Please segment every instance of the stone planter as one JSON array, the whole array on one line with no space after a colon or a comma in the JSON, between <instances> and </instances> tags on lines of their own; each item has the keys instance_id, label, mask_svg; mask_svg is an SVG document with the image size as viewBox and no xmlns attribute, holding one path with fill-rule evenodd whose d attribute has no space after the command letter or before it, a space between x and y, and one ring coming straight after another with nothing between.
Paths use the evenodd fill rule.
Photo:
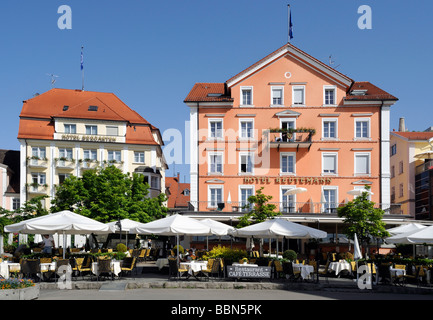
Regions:
<instances>
[{"instance_id":1,"label":"stone planter","mask_svg":"<svg viewBox=\"0 0 433 320\"><path fill-rule=\"evenodd\" d=\"M36 284L35 286L21 289L14 289L0 290L0 300L33 300L38 299L40 290L39 285Z\"/></svg>"}]
</instances>

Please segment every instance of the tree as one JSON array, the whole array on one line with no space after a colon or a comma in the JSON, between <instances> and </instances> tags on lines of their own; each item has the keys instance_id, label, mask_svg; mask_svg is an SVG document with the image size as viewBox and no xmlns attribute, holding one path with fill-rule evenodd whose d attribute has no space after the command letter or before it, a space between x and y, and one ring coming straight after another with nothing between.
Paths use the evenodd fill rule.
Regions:
<instances>
[{"instance_id":1,"label":"tree","mask_svg":"<svg viewBox=\"0 0 433 320\"><path fill-rule=\"evenodd\" d=\"M268 203L273 197L272 196L263 194L262 190L265 188L261 187L260 189L256 191L256 195L251 195L248 199L249 204L243 207L246 209L250 209L250 211L243 215L239 220L237 227L239 228L250 225L253 221L256 222L263 222L269 218L282 214L274 210L278 207L276 205Z\"/></svg>"},{"instance_id":2,"label":"tree","mask_svg":"<svg viewBox=\"0 0 433 320\"><path fill-rule=\"evenodd\" d=\"M123 174L121 170L113 166L85 171L82 178L70 176L57 188L55 197L52 201L51 211L55 212L63 210L70 210L96 220L104 223L120 219L129 219L145 223L165 216L168 210L163 204L166 200L165 194L161 194L155 198L149 198L148 193L149 185L144 182L144 176L137 174Z\"/></svg>"},{"instance_id":3,"label":"tree","mask_svg":"<svg viewBox=\"0 0 433 320\"><path fill-rule=\"evenodd\" d=\"M344 218L345 233L350 239L354 239L354 235L356 234L361 244L366 244L367 248L372 238L382 239L390 235L385 228L385 224L382 219L384 212L382 209L374 208L375 203L368 200L370 186L365 186L366 191L352 201L349 202L344 206L337 209L338 216Z\"/></svg>"}]
</instances>

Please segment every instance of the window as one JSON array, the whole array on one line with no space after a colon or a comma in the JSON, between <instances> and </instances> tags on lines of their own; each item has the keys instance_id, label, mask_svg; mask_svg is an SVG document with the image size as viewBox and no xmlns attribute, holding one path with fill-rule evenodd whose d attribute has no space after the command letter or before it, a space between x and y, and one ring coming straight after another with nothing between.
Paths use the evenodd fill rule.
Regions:
<instances>
[{"instance_id":1,"label":"window","mask_svg":"<svg viewBox=\"0 0 433 320\"><path fill-rule=\"evenodd\" d=\"M391 146L391 148L390 155L392 156L396 154L397 152L397 145L395 144Z\"/></svg>"},{"instance_id":2,"label":"window","mask_svg":"<svg viewBox=\"0 0 433 320\"><path fill-rule=\"evenodd\" d=\"M160 179L159 177L151 176L151 182L150 186L152 189L156 189L159 190L160 188Z\"/></svg>"},{"instance_id":3,"label":"window","mask_svg":"<svg viewBox=\"0 0 433 320\"><path fill-rule=\"evenodd\" d=\"M399 186L399 197L403 197L404 195L404 188L402 182Z\"/></svg>"},{"instance_id":4,"label":"window","mask_svg":"<svg viewBox=\"0 0 433 320\"><path fill-rule=\"evenodd\" d=\"M89 135L95 135L99 134L97 132L97 126L95 125L87 125L85 126L86 132L86 134Z\"/></svg>"},{"instance_id":5,"label":"window","mask_svg":"<svg viewBox=\"0 0 433 320\"><path fill-rule=\"evenodd\" d=\"M391 202L394 203L395 201L395 187L393 187L395 186L391 187Z\"/></svg>"},{"instance_id":6,"label":"window","mask_svg":"<svg viewBox=\"0 0 433 320\"><path fill-rule=\"evenodd\" d=\"M98 110L98 106L91 105L88 107L88 111L97 111Z\"/></svg>"},{"instance_id":7,"label":"window","mask_svg":"<svg viewBox=\"0 0 433 320\"><path fill-rule=\"evenodd\" d=\"M253 95L252 88L253 87L241 87L241 105L247 106L253 104L252 93Z\"/></svg>"},{"instance_id":8,"label":"window","mask_svg":"<svg viewBox=\"0 0 433 320\"><path fill-rule=\"evenodd\" d=\"M369 119L356 119L355 122L355 138L369 138L370 136L369 121L370 123Z\"/></svg>"},{"instance_id":9,"label":"window","mask_svg":"<svg viewBox=\"0 0 433 320\"><path fill-rule=\"evenodd\" d=\"M271 90L271 97L272 100L270 105L279 106L283 105L283 87L272 87Z\"/></svg>"},{"instance_id":10,"label":"window","mask_svg":"<svg viewBox=\"0 0 433 320\"><path fill-rule=\"evenodd\" d=\"M355 154L355 176L364 175L370 175L370 154Z\"/></svg>"},{"instance_id":11,"label":"window","mask_svg":"<svg viewBox=\"0 0 433 320\"><path fill-rule=\"evenodd\" d=\"M12 210L18 210L20 207L20 198L13 198L12 201Z\"/></svg>"},{"instance_id":12,"label":"window","mask_svg":"<svg viewBox=\"0 0 433 320\"><path fill-rule=\"evenodd\" d=\"M336 139L337 137L337 119L323 119L322 123L323 129L323 134L322 138L325 139Z\"/></svg>"},{"instance_id":13,"label":"window","mask_svg":"<svg viewBox=\"0 0 433 320\"><path fill-rule=\"evenodd\" d=\"M252 174L253 172L253 158L251 154L240 154L240 173L243 174Z\"/></svg>"},{"instance_id":14,"label":"window","mask_svg":"<svg viewBox=\"0 0 433 320\"><path fill-rule=\"evenodd\" d=\"M145 161L145 153L143 152L134 152L134 162L137 163L144 163Z\"/></svg>"},{"instance_id":15,"label":"window","mask_svg":"<svg viewBox=\"0 0 433 320\"><path fill-rule=\"evenodd\" d=\"M64 130L66 134L76 134L76 125L74 124L64 124Z\"/></svg>"},{"instance_id":16,"label":"window","mask_svg":"<svg viewBox=\"0 0 433 320\"><path fill-rule=\"evenodd\" d=\"M113 162L120 162L121 160L121 151L108 151L108 161Z\"/></svg>"},{"instance_id":17,"label":"window","mask_svg":"<svg viewBox=\"0 0 433 320\"><path fill-rule=\"evenodd\" d=\"M242 119L244 120L240 120L240 138L246 139L253 138L253 131L254 121L250 119Z\"/></svg>"},{"instance_id":18,"label":"window","mask_svg":"<svg viewBox=\"0 0 433 320\"><path fill-rule=\"evenodd\" d=\"M281 153L280 160L280 173L285 174L294 174L295 172L295 153Z\"/></svg>"},{"instance_id":19,"label":"window","mask_svg":"<svg viewBox=\"0 0 433 320\"><path fill-rule=\"evenodd\" d=\"M391 167L391 178L394 178L395 176L395 167L393 164Z\"/></svg>"},{"instance_id":20,"label":"window","mask_svg":"<svg viewBox=\"0 0 433 320\"><path fill-rule=\"evenodd\" d=\"M239 200L240 200L239 206L241 207L240 211L249 211L252 209L252 205L251 204L249 208L241 208L247 205L249 205L248 198L253 195L253 187L240 186L240 196Z\"/></svg>"},{"instance_id":21,"label":"window","mask_svg":"<svg viewBox=\"0 0 433 320\"><path fill-rule=\"evenodd\" d=\"M40 159L46 159L46 151L45 147L32 147L32 157Z\"/></svg>"},{"instance_id":22,"label":"window","mask_svg":"<svg viewBox=\"0 0 433 320\"><path fill-rule=\"evenodd\" d=\"M282 187L281 190L281 197L280 199L282 200L281 205L281 211L284 213L292 213L296 211L295 196L293 195L285 195L285 193L295 187Z\"/></svg>"},{"instance_id":23,"label":"window","mask_svg":"<svg viewBox=\"0 0 433 320\"><path fill-rule=\"evenodd\" d=\"M293 105L305 105L305 87L301 86L297 86L293 87Z\"/></svg>"},{"instance_id":24,"label":"window","mask_svg":"<svg viewBox=\"0 0 433 320\"><path fill-rule=\"evenodd\" d=\"M323 153L322 156L322 174L337 174L337 154L333 153Z\"/></svg>"},{"instance_id":25,"label":"window","mask_svg":"<svg viewBox=\"0 0 433 320\"><path fill-rule=\"evenodd\" d=\"M210 119L209 122L209 138L223 138L223 135L222 130L223 124L222 119Z\"/></svg>"},{"instance_id":26,"label":"window","mask_svg":"<svg viewBox=\"0 0 433 320\"><path fill-rule=\"evenodd\" d=\"M118 127L116 126L107 126L106 129L106 135L111 136L118 136Z\"/></svg>"},{"instance_id":27,"label":"window","mask_svg":"<svg viewBox=\"0 0 433 320\"><path fill-rule=\"evenodd\" d=\"M32 184L33 190L37 190L38 185L45 185L46 183L46 177L45 173L32 173Z\"/></svg>"},{"instance_id":28,"label":"window","mask_svg":"<svg viewBox=\"0 0 433 320\"><path fill-rule=\"evenodd\" d=\"M84 150L83 152L84 160L97 160L97 150Z\"/></svg>"},{"instance_id":29,"label":"window","mask_svg":"<svg viewBox=\"0 0 433 320\"><path fill-rule=\"evenodd\" d=\"M62 160L72 160L73 158L73 153L72 149L68 148L59 148L59 158Z\"/></svg>"},{"instance_id":30,"label":"window","mask_svg":"<svg viewBox=\"0 0 433 320\"><path fill-rule=\"evenodd\" d=\"M325 86L324 89L324 105L335 105L336 103L336 88L332 86Z\"/></svg>"},{"instance_id":31,"label":"window","mask_svg":"<svg viewBox=\"0 0 433 320\"><path fill-rule=\"evenodd\" d=\"M64 173L58 175L59 180L59 184L63 184L63 182L71 175L67 174L62 174Z\"/></svg>"},{"instance_id":32,"label":"window","mask_svg":"<svg viewBox=\"0 0 433 320\"><path fill-rule=\"evenodd\" d=\"M402 174L404 171L403 161L400 161L399 164L399 174Z\"/></svg>"},{"instance_id":33,"label":"window","mask_svg":"<svg viewBox=\"0 0 433 320\"><path fill-rule=\"evenodd\" d=\"M213 153L209 154L209 166L208 171L209 169L209 174L221 174L223 173L223 169L222 162L223 157L221 153Z\"/></svg>"},{"instance_id":34,"label":"window","mask_svg":"<svg viewBox=\"0 0 433 320\"><path fill-rule=\"evenodd\" d=\"M285 130L291 129L295 129L295 121L293 120L281 120L281 129L287 129ZM283 132L281 135L281 139L283 142L287 142L289 140L288 135ZM293 133L291 139L292 140L296 139L295 138L295 133Z\"/></svg>"},{"instance_id":35,"label":"window","mask_svg":"<svg viewBox=\"0 0 433 320\"><path fill-rule=\"evenodd\" d=\"M337 191L336 187L324 187L323 190L323 197L325 201L324 206L324 211L327 213L334 213L336 212L337 204Z\"/></svg>"},{"instance_id":36,"label":"window","mask_svg":"<svg viewBox=\"0 0 433 320\"><path fill-rule=\"evenodd\" d=\"M218 206L218 203L223 203L223 187L221 186L209 186L208 193L208 207L215 208Z\"/></svg>"}]
</instances>

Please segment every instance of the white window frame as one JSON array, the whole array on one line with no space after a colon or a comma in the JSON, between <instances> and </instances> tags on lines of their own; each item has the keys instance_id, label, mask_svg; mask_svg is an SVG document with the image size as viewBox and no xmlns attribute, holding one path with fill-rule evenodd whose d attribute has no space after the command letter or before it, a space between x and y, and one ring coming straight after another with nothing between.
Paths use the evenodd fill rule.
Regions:
<instances>
[{"instance_id":1,"label":"white window frame","mask_svg":"<svg viewBox=\"0 0 433 320\"><path fill-rule=\"evenodd\" d=\"M293 129L296 129L296 118L280 118L280 126L281 130L283 127L283 123L287 123L292 122L293 124ZM292 140L295 140L296 138L296 133L293 133L292 138ZM281 132L280 137L282 142L283 135Z\"/></svg>"},{"instance_id":2,"label":"white window frame","mask_svg":"<svg viewBox=\"0 0 433 320\"><path fill-rule=\"evenodd\" d=\"M145 163L145 152L143 151L134 151L134 163L138 163L143 164Z\"/></svg>"},{"instance_id":3,"label":"white window frame","mask_svg":"<svg viewBox=\"0 0 433 320\"><path fill-rule=\"evenodd\" d=\"M109 136L118 136L119 134L119 127L117 126L111 126L107 125L106 128L106 135ZM109 129L114 129L116 130L116 134L109 134Z\"/></svg>"},{"instance_id":4,"label":"white window frame","mask_svg":"<svg viewBox=\"0 0 433 320\"><path fill-rule=\"evenodd\" d=\"M292 105L293 107L300 106L306 106L306 86L304 85L294 85L296 86L292 86ZM303 99L302 104L295 104L295 90L299 90L297 89L302 89L303 91Z\"/></svg>"},{"instance_id":5,"label":"white window frame","mask_svg":"<svg viewBox=\"0 0 433 320\"><path fill-rule=\"evenodd\" d=\"M19 197L17 198L15 197L11 199L11 206L12 210L18 210L21 206L20 198Z\"/></svg>"},{"instance_id":6,"label":"white window frame","mask_svg":"<svg viewBox=\"0 0 433 320\"><path fill-rule=\"evenodd\" d=\"M339 200L338 202L339 197L338 199L339 194L338 190L338 186L322 186L322 191L321 189L322 195L322 197L325 197L325 190L335 190L335 201L334 203L335 207L334 207L336 211L336 208L338 208ZM326 205L324 202L323 206L322 211L327 213L331 213L330 210L327 210Z\"/></svg>"},{"instance_id":7,"label":"white window frame","mask_svg":"<svg viewBox=\"0 0 433 320\"><path fill-rule=\"evenodd\" d=\"M97 160L98 150L96 149L84 149L83 152L83 160L88 159L93 160ZM86 154L87 152L89 156L87 157L86 158ZM91 156L94 155L95 155L95 157Z\"/></svg>"},{"instance_id":8,"label":"white window frame","mask_svg":"<svg viewBox=\"0 0 433 320\"><path fill-rule=\"evenodd\" d=\"M222 152L209 152L208 155L208 175L223 175L224 173L224 153ZM221 172L211 170L213 164L211 159L216 156L221 158ZM216 169L216 164L215 167Z\"/></svg>"},{"instance_id":9,"label":"white window frame","mask_svg":"<svg viewBox=\"0 0 433 320\"><path fill-rule=\"evenodd\" d=\"M207 208L217 208L219 203L217 200L214 206L212 203L211 192L212 189L220 189L221 191L221 203L224 203L224 186L222 185L209 185L208 188L208 192L207 197L208 201L207 204Z\"/></svg>"},{"instance_id":10,"label":"white window frame","mask_svg":"<svg viewBox=\"0 0 433 320\"><path fill-rule=\"evenodd\" d=\"M118 162L122 161L122 152L119 150L108 150L107 153L107 160L110 161L114 160L114 161ZM116 155L120 155L120 159L117 159ZM110 155L112 152L112 159L110 159Z\"/></svg>"},{"instance_id":11,"label":"white window frame","mask_svg":"<svg viewBox=\"0 0 433 320\"><path fill-rule=\"evenodd\" d=\"M322 176L337 176L338 174L338 153L336 152L323 152L321 158L322 164L321 168ZM324 158L328 156L332 156L335 157L335 173L329 172L324 172Z\"/></svg>"},{"instance_id":12,"label":"white window frame","mask_svg":"<svg viewBox=\"0 0 433 320\"><path fill-rule=\"evenodd\" d=\"M85 125L85 134L88 135L98 135L98 126L96 125ZM96 128L96 133L93 132L93 129ZM91 133L87 133L89 128L90 132Z\"/></svg>"},{"instance_id":13,"label":"white window frame","mask_svg":"<svg viewBox=\"0 0 433 320\"><path fill-rule=\"evenodd\" d=\"M240 152L239 155L239 167L238 169L239 175L252 175L254 174L254 170L255 162L254 153L250 152ZM243 156L247 156L251 157L251 172L243 172L241 171L242 165L242 158Z\"/></svg>"},{"instance_id":14,"label":"white window frame","mask_svg":"<svg viewBox=\"0 0 433 320\"><path fill-rule=\"evenodd\" d=\"M281 187L280 185L279 195L280 211L283 213L294 213L296 212L296 201L297 203L296 195L285 196L288 197L292 197L293 201L294 202L291 202L295 204L295 210L293 211L287 210L287 211L283 209L287 208L283 205L285 204L284 197L284 193L288 191L289 190L296 188L296 185L282 185Z\"/></svg>"},{"instance_id":15,"label":"white window frame","mask_svg":"<svg viewBox=\"0 0 433 320\"><path fill-rule=\"evenodd\" d=\"M72 175L68 173L59 173L58 176L58 181L59 185L63 183L60 181L60 176L65 176L64 180L70 177Z\"/></svg>"},{"instance_id":16,"label":"white window frame","mask_svg":"<svg viewBox=\"0 0 433 320\"><path fill-rule=\"evenodd\" d=\"M363 152L364 153L358 152L357 151L354 155L354 176L371 176L371 153ZM368 158L368 173L364 174L365 173L360 173L356 172L357 164L357 157L364 157L367 156Z\"/></svg>"},{"instance_id":17,"label":"white window frame","mask_svg":"<svg viewBox=\"0 0 433 320\"><path fill-rule=\"evenodd\" d=\"M328 85L324 85L323 88L323 105L326 106L336 106L337 104L337 88L336 86ZM334 103L332 104L327 104L326 101L326 91L328 90L333 90L334 92Z\"/></svg>"},{"instance_id":18,"label":"white window frame","mask_svg":"<svg viewBox=\"0 0 433 320\"><path fill-rule=\"evenodd\" d=\"M369 118L355 118L354 121L354 140L371 140L371 119ZM368 137L357 137L357 130L356 130L358 121L359 122L367 122L367 127L368 125L367 132Z\"/></svg>"},{"instance_id":19,"label":"white window frame","mask_svg":"<svg viewBox=\"0 0 433 320\"><path fill-rule=\"evenodd\" d=\"M270 106L273 107L279 107L284 106L284 86L271 86L270 95ZM274 104L273 102L274 98L273 96L274 90L280 90L281 92L281 103L279 104Z\"/></svg>"},{"instance_id":20,"label":"white window frame","mask_svg":"<svg viewBox=\"0 0 433 320\"><path fill-rule=\"evenodd\" d=\"M64 124L64 133L67 134L76 134L76 124ZM72 129L74 130L71 130Z\"/></svg>"},{"instance_id":21,"label":"white window frame","mask_svg":"<svg viewBox=\"0 0 433 320\"><path fill-rule=\"evenodd\" d=\"M245 204L243 204L242 197L242 190L247 189L251 190L251 195L254 195L255 193L255 189L254 185L239 185L238 190L238 197L239 211L243 212L248 210L240 208L244 205L248 204L247 198Z\"/></svg>"},{"instance_id":22,"label":"white window frame","mask_svg":"<svg viewBox=\"0 0 433 320\"><path fill-rule=\"evenodd\" d=\"M240 119L239 120L239 140L250 140L255 138L254 132L255 128L254 118L242 118ZM242 135L242 123L246 123L247 122L252 123L251 132L251 137L246 137Z\"/></svg>"},{"instance_id":23,"label":"white window frame","mask_svg":"<svg viewBox=\"0 0 433 320\"><path fill-rule=\"evenodd\" d=\"M58 150L59 154L59 158L65 158L67 160L71 161L73 158L73 153L74 155L73 148L61 147L59 147ZM68 153L69 153L70 157L68 157ZM71 152L68 152L69 150Z\"/></svg>"},{"instance_id":24,"label":"white window frame","mask_svg":"<svg viewBox=\"0 0 433 320\"><path fill-rule=\"evenodd\" d=\"M294 152L281 152L280 155L280 175L296 175L296 153ZM284 172L283 169L283 157L287 157L289 156L293 157L293 172Z\"/></svg>"},{"instance_id":25,"label":"white window frame","mask_svg":"<svg viewBox=\"0 0 433 320\"><path fill-rule=\"evenodd\" d=\"M222 118L210 118L212 119L208 119L208 139L211 140L223 140L224 138L224 123ZM220 135L219 137L217 133L217 136L213 137L211 136L212 132L211 127L212 123L221 123L221 128Z\"/></svg>"},{"instance_id":26,"label":"white window frame","mask_svg":"<svg viewBox=\"0 0 433 320\"><path fill-rule=\"evenodd\" d=\"M241 86L240 89L240 106L246 107L250 107L254 106L254 102L253 97L254 97L253 90L253 86ZM249 104L244 104L243 93L244 90L249 90L251 93L251 103Z\"/></svg>"},{"instance_id":27,"label":"white window frame","mask_svg":"<svg viewBox=\"0 0 433 320\"><path fill-rule=\"evenodd\" d=\"M334 140L332 141L338 140L338 118L323 118L322 121L322 140ZM325 123L327 122L331 122L335 123L335 137L325 137Z\"/></svg>"}]
</instances>

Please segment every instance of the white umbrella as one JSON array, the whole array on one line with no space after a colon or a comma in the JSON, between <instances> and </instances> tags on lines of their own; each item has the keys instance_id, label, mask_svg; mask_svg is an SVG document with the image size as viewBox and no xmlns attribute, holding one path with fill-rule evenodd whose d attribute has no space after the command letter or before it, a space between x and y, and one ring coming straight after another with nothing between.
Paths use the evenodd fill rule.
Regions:
<instances>
[{"instance_id":1,"label":"white umbrella","mask_svg":"<svg viewBox=\"0 0 433 320\"><path fill-rule=\"evenodd\" d=\"M433 150L429 150L424 152L423 152L416 155L413 157L420 159L433 159Z\"/></svg>"},{"instance_id":2,"label":"white umbrella","mask_svg":"<svg viewBox=\"0 0 433 320\"><path fill-rule=\"evenodd\" d=\"M131 233L140 234L152 234L168 236L177 236L177 255L179 258L179 235L212 235L211 228L195 219L184 216L177 214L174 215L170 216L157 220L144 224L144 226L132 228L130 230Z\"/></svg>"},{"instance_id":3,"label":"white umbrella","mask_svg":"<svg viewBox=\"0 0 433 320\"><path fill-rule=\"evenodd\" d=\"M433 226L429 226L425 228L424 228L419 231L415 232L410 235L407 236L408 241L415 244L423 244L423 243L432 245L433 243Z\"/></svg>"},{"instance_id":4,"label":"white umbrella","mask_svg":"<svg viewBox=\"0 0 433 320\"><path fill-rule=\"evenodd\" d=\"M283 194L287 196L289 195L293 195L303 193L307 191L307 189L302 187L295 187L297 188L292 188L288 190Z\"/></svg>"},{"instance_id":5,"label":"white umbrella","mask_svg":"<svg viewBox=\"0 0 433 320\"><path fill-rule=\"evenodd\" d=\"M88 234L92 233L99 234L104 234L111 233L113 230L108 226L102 223L79 214L74 213L67 210L27 220L22 221L18 223L5 226L4 229L5 232L30 234L47 234L62 233L63 235L64 243L63 258L65 258L66 244L66 234Z\"/></svg>"},{"instance_id":6,"label":"white umbrella","mask_svg":"<svg viewBox=\"0 0 433 320\"><path fill-rule=\"evenodd\" d=\"M128 233L132 233L130 231L131 228L137 227L144 226L144 223L141 223L133 220L127 219L124 219L120 220L120 232L123 232L123 230L126 234L126 243L128 243ZM116 230L116 229L118 226L119 221L114 221L112 222L106 223L112 230Z\"/></svg>"},{"instance_id":7,"label":"white umbrella","mask_svg":"<svg viewBox=\"0 0 433 320\"><path fill-rule=\"evenodd\" d=\"M348 190L347 194L358 196L362 195L362 193L366 192L370 195L371 195L375 194L373 193L369 190L363 189L354 189L349 191Z\"/></svg>"},{"instance_id":8,"label":"white umbrella","mask_svg":"<svg viewBox=\"0 0 433 320\"><path fill-rule=\"evenodd\" d=\"M358 240L357 235L355 232L354 239L354 259L357 260L362 259L362 253L360 249Z\"/></svg>"},{"instance_id":9,"label":"white umbrella","mask_svg":"<svg viewBox=\"0 0 433 320\"><path fill-rule=\"evenodd\" d=\"M388 243L399 244L412 244L414 243L407 238L423 229L419 229L417 230L412 230L407 232L395 234L390 237L385 238L385 241Z\"/></svg>"},{"instance_id":10,"label":"white umbrella","mask_svg":"<svg viewBox=\"0 0 433 320\"><path fill-rule=\"evenodd\" d=\"M210 227L211 229L211 233L214 235L221 236L228 235L230 230L234 232L235 228L226 224L207 218L208 219L198 220L202 223ZM208 246L208 242L207 243L207 248ZM207 239L208 240L208 236Z\"/></svg>"},{"instance_id":11,"label":"white umbrella","mask_svg":"<svg viewBox=\"0 0 433 320\"><path fill-rule=\"evenodd\" d=\"M395 235L409 232L414 231L419 231L425 228L426 226L423 225L418 223L411 223L407 224L401 225L400 226L388 229L387 230L391 235Z\"/></svg>"}]
</instances>

